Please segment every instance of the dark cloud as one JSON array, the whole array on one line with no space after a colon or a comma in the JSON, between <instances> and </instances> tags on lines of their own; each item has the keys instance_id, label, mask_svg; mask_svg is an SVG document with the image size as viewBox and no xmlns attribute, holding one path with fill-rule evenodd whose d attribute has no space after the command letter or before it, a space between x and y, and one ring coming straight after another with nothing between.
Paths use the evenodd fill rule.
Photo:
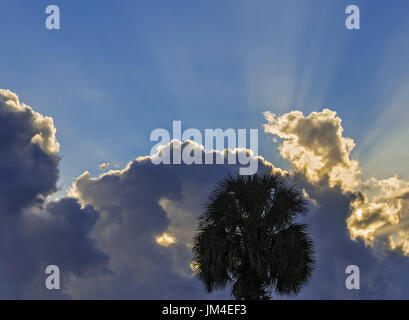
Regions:
<instances>
[{"instance_id":1,"label":"dark cloud","mask_svg":"<svg viewBox=\"0 0 409 320\"><path fill-rule=\"evenodd\" d=\"M55 191L58 177L58 143L55 139L55 130L52 120L35 112L29 107L19 102L18 97L10 91L0 90L0 298L55 297L65 297L64 293L52 293L45 289L45 267L53 263L63 269L64 279L72 275L80 277L103 271L108 257L98 249L89 235L98 217L98 213L91 207L82 208L76 199L67 198L45 203L44 199Z\"/></svg>"},{"instance_id":2,"label":"dark cloud","mask_svg":"<svg viewBox=\"0 0 409 320\"><path fill-rule=\"evenodd\" d=\"M409 293L409 280L402 276L409 267L409 260L405 257L389 252L382 251L366 247L362 241L351 241L347 227L346 220L350 214L350 204L357 197L353 194L346 194L337 189L323 189L305 182L303 178L297 177L297 184L301 186L304 182L309 195L317 201L318 206L311 206L310 212L302 219L309 225L309 229L313 237L317 254L317 267L310 282L304 289L298 298L307 299L406 299ZM360 269L360 290L348 290L345 285L345 281L348 276L345 272L347 265L357 265Z\"/></svg>"},{"instance_id":3,"label":"dark cloud","mask_svg":"<svg viewBox=\"0 0 409 320\"><path fill-rule=\"evenodd\" d=\"M40 115L27 106L21 104L18 100L17 96L8 91L0 90L0 140L0 207L3 214L18 214L23 208L33 204L40 198L47 196L56 190L55 186L58 176L58 157L52 148L58 149L58 144L53 140L52 133L54 129L52 122L49 118L45 118ZM47 137L50 148L45 148L45 144L33 142L34 137Z\"/></svg>"}]
</instances>

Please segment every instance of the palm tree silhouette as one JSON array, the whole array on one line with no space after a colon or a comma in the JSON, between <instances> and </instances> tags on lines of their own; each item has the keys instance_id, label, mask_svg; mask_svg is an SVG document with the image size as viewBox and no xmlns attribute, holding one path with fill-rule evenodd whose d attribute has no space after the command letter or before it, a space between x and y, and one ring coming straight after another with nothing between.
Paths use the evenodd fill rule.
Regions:
<instances>
[{"instance_id":1,"label":"palm tree silhouette","mask_svg":"<svg viewBox=\"0 0 409 320\"><path fill-rule=\"evenodd\" d=\"M278 174L263 173L250 176L230 175L218 183L215 189L210 195L200 218L198 234L194 237L193 254L193 269L198 279L202 281L208 294L217 289L222 289L229 285L231 290L231 295L238 299L254 300L271 298L274 291L281 295L296 295L311 276L315 266L313 243L306 231L306 225L295 223L295 218L307 210L307 202L301 193L293 187L289 186L285 178Z\"/></svg>"}]
</instances>

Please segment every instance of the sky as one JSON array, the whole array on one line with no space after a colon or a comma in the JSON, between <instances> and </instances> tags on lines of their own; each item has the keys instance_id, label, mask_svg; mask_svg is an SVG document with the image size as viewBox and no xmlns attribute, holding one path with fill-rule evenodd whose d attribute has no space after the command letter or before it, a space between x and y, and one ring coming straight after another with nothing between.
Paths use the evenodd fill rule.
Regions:
<instances>
[{"instance_id":1,"label":"sky","mask_svg":"<svg viewBox=\"0 0 409 320\"><path fill-rule=\"evenodd\" d=\"M407 298L409 280L402 280L401 275L409 265L409 230L404 222L408 214L409 150L406 146L409 139L409 77L408 2L403 0L389 1L259 0L255 2L231 0L183 1L90 1L69 0L46 1L1 0L0 88L7 90L0 93L0 133L1 219L8 228L0 252L4 262L0 263L0 298L175 298L230 298L227 290L208 296L189 270L190 243L203 198L229 169L225 166L152 166L146 158L154 144L150 139L151 132L158 128L172 129L172 121L181 120L183 128L258 129L258 153L262 158L259 167L288 170L291 180L305 189L313 204L305 220L310 225L318 255L318 269L299 297L307 299L367 298ZM44 290L44 267L48 264L60 264L63 275L62 291ZM345 290L345 266L356 263L361 269L361 290ZM360 30L347 30L345 9L350 3L360 7ZM60 6L60 30L47 30L45 8L51 4ZM177 242L165 247L154 240L165 233L172 235ZM111 166L104 171L98 166L108 162ZM62 255L59 245L67 250Z\"/></svg>"}]
</instances>

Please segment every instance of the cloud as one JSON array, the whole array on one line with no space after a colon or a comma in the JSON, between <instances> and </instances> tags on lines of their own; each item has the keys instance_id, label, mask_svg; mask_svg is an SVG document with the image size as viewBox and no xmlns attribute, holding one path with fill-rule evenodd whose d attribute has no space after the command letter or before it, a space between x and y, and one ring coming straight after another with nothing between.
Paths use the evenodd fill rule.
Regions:
<instances>
[{"instance_id":1,"label":"cloud","mask_svg":"<svg viewBox=\"0 0 409 320\"><path fill-rule=\"evenodd\" d=\"M197 217L201 214L204 201L218 180L230 172L238 172L240 165L217 164L209 165L203 164L181 165L154 164L149 156L134 159L122 170L111 170L93 179L87 171L76 179L70 194L78 197L82 205L91 205L101 214L101 218L97 221L93 235L100 247L110 257L109 268L113 274L91 280L96 285L91 285L89 280L80 279L71 283L69 292L72 296L79 297L152 298L159 299L173 297L189 299L194 298L203 298L204 294L201 283L195 280L190 266L192 255L191 251L192 241L197 225ZM161 148L159 152L172 152L173 148L195 150L200 154L203 160L207 154L212 154L216 157L227 157L229 153L222 151L206 152L202 146L190 141L182 143L175 141ZM277 170L259 156L259 170ZM233 153L237 156L246 150L236 149Z\"/></svg>"},{"instance_id":2,"label":"cloud","mask_svg":"<svg viewBox=\"0 0 409 320\"><path fill-rule=\"evenodd\" d=\"M103 173L99 178L91 178L87 172L77 178L73 190L65 197L52 201L45 200L57 190L56 185L58 179L59 145L55 137L56 130L51 118L43 116L19 101L17 94L1 89L0 94L0 192L0 235L0 298L146 298L203 297L202 285L192 277L191 262L191 242L196 226L196 218L201 212L201 204L216 182L228 172L239 170L239 166L219 165L154 165L149 157L140 157L130 163L122 170L113 170ZM248 150L229 150L205 153L204 148L192 142L182 143L176 141L160 150L164 152L166 148L195 149L204 157L208 154L220 159L232 154L249 154ZM59 266L62 274L62 291L50 291L45 288L45 267L51 264ZM260 168L274 169L269 164L259 157Z\"/></svg>"},{"instance_id":3,"label":"cloud","mask_svg":"<svg viewBox=\"0 0 409 320\"><path fill-rule=\"evenodd\" d=\"M103 163L99 164L99 167L101 171L105 171L106 170L110 167L110 163L106 162L107 163Z\"/></svg>"},{"instance_id":4,"label":"cloud","mask_svg":"<svg viewBox=\"0 0 409 320\"><path fill-rule=\"evenodd\" d=\"M196 229L196 223L206 197L219 179L232 172L238 172L240 165L215 164L211 165L154 165L150 156L138 157L121 170L111 170L92 178L87 171L77 178L67 196L51 202L46 198L57 190L59 155L52 119L42 116L20 102L15 94L1 89L0 94L0 248L0 298L128 298L155 299L230 298L226 290L206 296L200 283L192 277L191 262L191 241ZM304 193L311 203L310 212L303 218L310 226L318 257L318 265L311 281L301 294L301 298L396 298L408 296L408 285L399 275L409 267L408 259L395 255L379 255L377 251L365 247L379 248L405 256L409 253L407 219L409 192L409 183L396 177L380 180L373 178L365 182L359 179L359 163L349 157L354 145L352 139L344 137L340 120L333 111L327 109L305 116L295 110L280 117L266 112L266 130L282 139L280 154L291 162L295 172L282 171L260 157L255 158L261 171L269 170L283 174ZM197 150L203 159L210 154L215 158L225 158L229 155L249 154L248 150L242 149L206 152L202 146L190 141L175 141L160 148L160 152L170 151L174 148ZM362 277L361 290L356 293L345 289L345 266L356 263L361 269ZM45 266L55 264L62 268L62 291L45 290Z\"/></svg>"},{"instance_id":5,"label":"cloud","mask_svg":"<svg viewBox=\"0 0 409 320\"><path fill-rule=\"evenodd\" d=\"M29 107L20 103L17 96L8 90L0 90L0 173L1 180L0 189L0 207L3 214L18 214L22 208L29 206L42 199L56 190L55 185L58 178L58 170L57 166L59 159L55 153L59 146L55 139L55 130L51 118L46 118L35 112Z\"/></svg>"},{"instance_id":6,"label":"cloud","mask_svg":"<svg viewBox=\"0 0 409 320\"><path fill-rule=\"evenodd\" d=\"M409 203L408 199L409 189L409 182L400 180L397 176L382 180L372 178L365 182L359 178L360 172L358 161L350 158L350 154L355 145L352 139L344 136L340 118L336 116L335 112L325 108L322 112L313 112L307 116L298 111L293 111L278 117L274 114L269 112L264 113L266 120L265 131L275 135L284 140L279 147L280 153L284 158L289 160L296 172L301 173L312 184L326 184L331 188L338 186L342 192L351 194L350 210L352 214L346 219L347 227L352 240L362 239L366 245L371 247L394 252L405 256L409 256L409 234L408 215Z\"/></svg>"},{"instance_id":7,"label":"cloud","mask_svg":"<svg viewBox=\"0 0 409 320\"><path fill-rule=\"evenodd\" d=\"M173 241L185 244L188 248L192 248L192 240L195 234L195 227L197 222L194 215L189 211L185 208L194 208L194 203L191 202L196 200L186 197L185 200L186 203L179 203L166 198L159 199L159 204L166 213L166 215L170 222L168 227L167 234L175 240Z\"/></svg>"},{"instance_id":8,"label":"cloud","mask_svg":"<svg viewBox=\"0 0 409 320\"><path fill-rule=\"evenodd\" d=\"M56 135L55 137L56 130L53 124L52 118L43 116L35 111L30 107L20 102L18 96L14 93L8 90L0 89L0 101L2 116L15 119L14 124L25 126L26 134L32 135L31 136L30 142L39 145L43 151L49 154L54 154L58 153L60 145L56 140ZM19 137L21 139L28 137ZM16 122L20 120L20 124Z\"/></svg>"},{"instance_id":9,"label":"cloud","mask_svg":"<svg viewBox=\"0 0 409 320\"><path fill-rule=\"evenodd\" d=\"M350 159L350 154L355 145L352 139L343 137L343 129L341 125L341 119L337 117L335 112L325 108L322 112L313 112L306 117L299 111L293 111L278 117L273 113L269 112L264 113L267 122L264 126L266 132L276 135L284 140L279 148L280 153L283 158L288 159L297 172L302 172L312 183L317 183L323 180L327 181L330 187L340 184L344 190L352 190L359 185L357 177L360 172L358 162Z\"/></svg>"},{"instance_id":10,"label":"cloud","mask_svg":"<svg viewBox=\"0 0 409 320\"><path fill-rule=\"evenodd\" d=\"M303 299L406 299L409 293L409 281L400 276L409 268L409 258L393 254L389 251L372 250L367 247L363 241L352 241L345 221L350 217L350 205L355 198L355 194L342 192L340 188L323 188L319 185L310 184L303 176L296 175L297 185L303 186L308 190L308 194L318 202L318 206L312 205L307 215L301 221L309 225L309 231L312 235L317 256L317 266L311 280L303 290L298 298ZM360 270L360 290L348 290L345 285L345 281L348 276L345 272L347 265L357 265Z\"/></svg>"},{"instance_id":11,"label":"cloud","mask_svg":"<svg viewBox=\"0 0 409 320\"><path fill-rule=\"evenodd\" d=\"M46 265L55 264L64 268L64 279L74 275L82 277L99 269L101 273L108 257L96 248L94 241L88 236L98 217L98 213L90 207L82 208L77 200L65 198L51 202L45 202L46 197L57 191L58 167L59 158L57 154L59 145L55 138L56 131L51 118L44 117L19 101L17 95L7 90L0 90L0 243L0 298L54 297L52 296L65 297L63 293L51 295L44 287Z\"/></svg>"},{"instance_id":12,"label":"cloud","mask_svg":"<svg viewBox=\"0 0 409 320\"><path fill-rule=\"evenodd\" d=\"M238 170L238 166L216 165L153 165L149 157L140 157L130 162L123 170L112 170L93 179L87 171L75 181L71 194L77 196L83 205L91 205L102 214L96 225L93 236L104 252L110 256L109 268L113 273L93 278L81 278L71 281L67 293L76 298L111 298L172 299L230 298L228 291L216 292L214 296L205 294L201 284L191 276L191 240L196 228L196 219L201 212L204 201L216 182L228 172ZM351 203L357 194L341 190L341 183L328 188L312 182L300 172L290 174L275 167L259 157L259 169L280 172L307 194L311 204L310 211L302 220L308 224L315 243L318 265L312 279L302 292L300 298L312 299L405 297L407 292L397 274L409 266L407 259L392 257L385 259L376 255L363 244L351 241L346 228ZM352 264L359 265L362 275L360 292L347 290L345 286L345 268ZM205 152L201 146L191 142L174 143L163 148L193 147Z\"/></svg>"},{"instance_id":13,"label":"cloud","mask_svg":"<svg viewBox=\"0 0 409 320\"><path fill-rule=\"evenodd\" d=\"M361 238L366 244L372 247L377 247L390 250L402 255L409 256L409 182L401 180L396 176L379 181L373 178L364 183L362 187L364 191L351 203L352 212L351 216L347 219L347 225L353 239Z\"/></svg>"},{"instance_id":14,"label":"cloud","mask_svg":"<svg viewBox=\"0 0 409 320\"><path fill-rule=\"evenodd\" d=\"M62 289L68 286L71 277L80 278L87 278L101 275L111 272L106 268L109 257L96 246L95 240L91 238L90 233L99 217L99 213L89 206L82 208L77 199L65 198L44 204L42 207L33 207L23 213L14 229L11 238L14 244L14 254L7 255L7 260L14 270L7 269L8 273L12 272L12 276L8 281L14 281L13 285L19 284L18 288L20 291L16 292L16 298L68 298L64 290L60 292L53 292L46 289L44 284L46 276L44 272L47 265L56 265L60 268L62 277ZM2 253L9 252L9 248L3 248ZM9 291L6 297L10 295Z\"/></svg>"}]
</instances>

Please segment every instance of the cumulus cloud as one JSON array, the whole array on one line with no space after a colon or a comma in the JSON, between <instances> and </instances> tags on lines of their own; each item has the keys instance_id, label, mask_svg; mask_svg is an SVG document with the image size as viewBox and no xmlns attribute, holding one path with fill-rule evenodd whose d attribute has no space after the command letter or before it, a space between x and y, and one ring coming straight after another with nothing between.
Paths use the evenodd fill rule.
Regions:
<instances>
[{"instance_id":1,"label":"cumulus cloud","mask_svg":"<svg viewBox=\"0 0 409 320\"><path fill-rule=\"evenodd\" d=\"M91 205L102 214L95 226L93 236L101 249L110 257L109 268L113 273L93 278L79 278L71 281L67 293L76 298L98 297L105 298L205 298L201 285L192 278L192 272L189 267L191 260L191 239L195 232L196 218L201 212L201 205L216 182L228 172L238 170L238 166L216 165L154 165L148 155L132 161L122 170L111 170L93 179L87 171L76 180L70 194L78 198L82 205ZM365 194L370 195L369 189L373 189L373 197L381 193L369 183L365 184L359 180L358 163L349 157L354 141L342 136L341 122L333 112L325 111L312 121L319 128L308 132L307 127L300 131L295 127L279 137L284 138L288 134L300 151L301 159L305 150L320 161L320 166L310 168L307 156L302 166L297 157L287 157L296 163L294 174L278 169L259 157L259 170L266 169L281 173L302 189L311 203L311 209L305 220L311 227L318 255L318 266L312 280L301 294L301 298L372 298L405 296L408 292L401 285L401 278L387 275L389 271L395 274L409 266L408 260L391 257L387 261L376 256L362 244L352 241L346 232L348 215L352 204ZM352 292L345 288L345 267L356 263L366 275L362 280L362 291ZM168 150L171 155L172 148L196 148L204 158L204 147L191 142L174 142L161 148L161 152ZM325 128L331 131L326 142L320 142L320 135L313 132L325 132ZM297 133L310 134L310 139L298 139L291 135ZM215 157L226 157L227 152L213 152ZM390 189L387 199L396 198L394 190ZM347 177L336 174L343 170L350 172ZM208 296L228 298L228 292L221 292L219 296ZM380 201L380 198L371 198L371 201ZM404 193L399 195L402 199L406 197Z\"/></svg>"},{"instance_id":2,"label":"cumulus cloud","mask_svg":"<svg viewBox=\"0 0 409 320\"><path fill-rule=\"evenodd\" d=\"M0 185L0 210L9 214L18 214L22 208L33 204L55 191L55 186L58 176L58 158L55 152L60 147L55 139L55 130L51 118L46 118L35 112L29 107L20 103L17 96L8 90L0 90L0 137L1 141L0 148L0 174L2 183Z\"/></svg>"},{"instance_id":3,"label":"cumulus cloud","mask_svg":"<svg viewBox=\"0 0 409 320\"><path fill-rule=\"evenodd\" d=\"M29 142L37 144L47 153L52 154L58 153L60 145L56 140L56 128L54 127L52 118L44 116L36 112L30 107L25 104L20 102L17 95L9 90L0 89L0 101L2 117L14 118L14 125L24 125L26 129L26 134L31 136ZM19 138L23 139L28 137L27 136ZM16 122L20 121L20 123Z\"/></svg>"},{"instance_id":4,"label":"cumulus cloud","mask_svg":"<svg viewBox=\"0 0 409 320\"><path fill-rule=\"evenodd\" d=\"M391 250L402 255L409 256L409 182L401 180L395 176L390 178L378 181L377 179L373 178L363 184L363 190L355 200L351 203L352 212L351 216L347 219L347 225L353 239L361 238L367 245Z\"/></svg>"},{"instance_id":5,"label":"cumulus cloud","mask_svg":"<svg viewBox=\"0 0 409 320\"><path fill-rule=\"evenodd\" d=\"M229 298L228 291L207 296L199 282L192 277L191 262L191 242L196 229L197 217L202 211L202 205L218 180L228 173L238 172L240 165L215 164L211 165L154 165L151 156L142 156L130 162L124 169L107 171L94 178L87 171L77 178L67 196L53 201L46 201L47 197L57 190L59 148L52 119L41 115L19 101L18 96L8 90L0 90L0 254L0 298L182 298ZM301 298L364 298L405 297L409 293L398 274L409 267L409 260L396 255L383 259L364 246L391 250L402 255L409 255L407 218L409 195L409 183L396 177L383 180L371 179L363 183L359 177L359 162L350 158L354 143L352 139L344 137L341 121L334 111L326 109L306 116L296 111L280 116L266 112L266 130L281 139L280 154L294 166L294 172L282 171L260 157L254 158L260 171L268 170L281 173L300 188L311 204L310 212L303 219L310 225L318 256L318 267L311 281L301 294ZM195 151L204 159L210 155L216 159L225 159L231 156L250 155L249 150L243 149L206 152L202 146L190 141L174 141L158 150L172 154L173 149ZM51 264L60 265L62 273L62 291L49 291L44 288L45 267ZM364 275L359 292L348 291L345 287L345 266L357 263ZM350 238L364 240L355 243Z\"/></svg>"},{"instance_id":6,"label":"cumulus cloud","mask_svg":"<svg viewBox=\"0 0 409 320\"><path fill-rule=\"evenodd\" d=\"M283 141L279 148L280 153L283 158L288 159L296 170L303 173L311 182L317 183L323 180L327 180L330 187L340 184L343 189L352 190L359 185L357 177L360 172L359 168L358 161L350 159L350 154L355 146L354 140L343 136L343 129L341 125L341 119L337 117L336 112L326 109L320 112L313 112L306 117L299 111L293 111L285 114L279 117L269 111L264 113L267 122L264 126L266 132L273 134L283 139Z\"/></svg>"},{"instance_id":7,"label":"cumulus cloud","mask_svg":"<svg viewBox=\"0 0 409 320\"><path fill-rule=\"evenodd\" d=\"M187 150L196 150L203 159L202 164L181 165L154 164L150 156L140 157L132 161L122 170L111 170L93 179L87 171L77 178L70 193L78 198L83 205L90 205L100 212L101 217L95 226L93 235L100 246L110 257L109 268L112 274L92 280L95 285L90 285L90 280L79 279L71 284L70 294L75 297L87 297L91 296L110 297L114 292L116 298L203 298L203 290L201 284L194 280L192 271L190 267L192 239L196 231L197 217L201 214L203 202L218 180L230 172L238 172L240 165L217 164L209 165L204 164L205 156L211 154L215 157L228 157L228 151L215 151L206 152L202 146L191 141L181 142L175 140L158 151L173 154L173 149ZM259 169L274 171L278 170L259 156ZM229 151L238 157L240 153L248 150L237 149Z\"/></svg>"},{"instance_id":8,"label":"cumulus cloud","mask_svg":"<svg viewBox=\"0 0 409 320\"><path fill-rule=\"evenodd\" d=\"M96 272L102 272L108 258L95 245L89 234L98 217L98 213L90 207L81 208L78 200L66 198L46 203L45 198L56 191L59 158L57 154L59 145L55 138L56 131L51 118L45 117L34 111L28 106L19 102L17 95L7 90L0 90L0 250L0 298L50 297L50 293L44 287L45 276L44 272L47 265L54 264L65 267L64 279L73 275L80 277Z\"/></svg>"},{"instance_id":9,"label":"cumulus cloud","mask_svg":"<svg viewBox=\"0 0 409 320\"><path fill-rule=\"evenodd\" d=\"M350 207L351 214L346 220L349 233L353 240L362 239L366 245L391 251L404 255L409 255L409 226L407 221L409 205L409 182L403 181L396 177L378 181L375 177L363 183L359 177L360 171L358 161L350 158L350 154L355 145L354 141L350 138L343 136L343 130L340 119L335 112L325 108L322 112L313 112L307 116L298 111L293 111L280 116L268 112L264 113L266 120L265 131L275 135L283 140L279 148L281 156L290 161L296 172L301 173L312 184L326 184L331 188L338 187L345 193L350 193L351 198Z\"/></svg>"},{"instance_id":10,"label":"cumulus cloud","mask_svg":"<svg viewBox=\"0 0 409 320\"><path fill-rule=\"evenodd\" d=\"M93 205L101 214L101 219L97 222L93 235L100 247L110 256L109 268L113 273L88 279L82 278L71 281L67 293L76 298L154 298L158 299L177 298L229 298L229 293L222 291L209 296L204 293L201 284L194 279L190 268L191 258L191 241L196 229L197 216L201 213L204 200L217 181L227 173L238 169L238 166L216 165L153 165L148 156L131 161L123 170L113 170L93 178L87 171L75 181L71 194L77 196L83 205ZM381 260L362 244L351 241L346 232L346 221L351 203L356 193L343 192L339 184L331 188L323 188L321 184L313 183L300 172L290 174L273 166L260 157L259 170L271 170L285 175L290 181L303 190L311 204L310 211L304 218L314 238L318 260L317 269L311 281L301 293L300 298L362 298L403 297L408 293L402 286L399 277L389 276L388 271L398 274L398 270L403 270L409 266L409 262L404 259L395 259L392 266L389 260ZM357 264L364 275L359 292L347 290L345 286L345 267L351 264ZM175 143L162 147L170 149L181 147L198 148L204 157L204 147L191 142Z\"/></svg>"}]
</instances>

